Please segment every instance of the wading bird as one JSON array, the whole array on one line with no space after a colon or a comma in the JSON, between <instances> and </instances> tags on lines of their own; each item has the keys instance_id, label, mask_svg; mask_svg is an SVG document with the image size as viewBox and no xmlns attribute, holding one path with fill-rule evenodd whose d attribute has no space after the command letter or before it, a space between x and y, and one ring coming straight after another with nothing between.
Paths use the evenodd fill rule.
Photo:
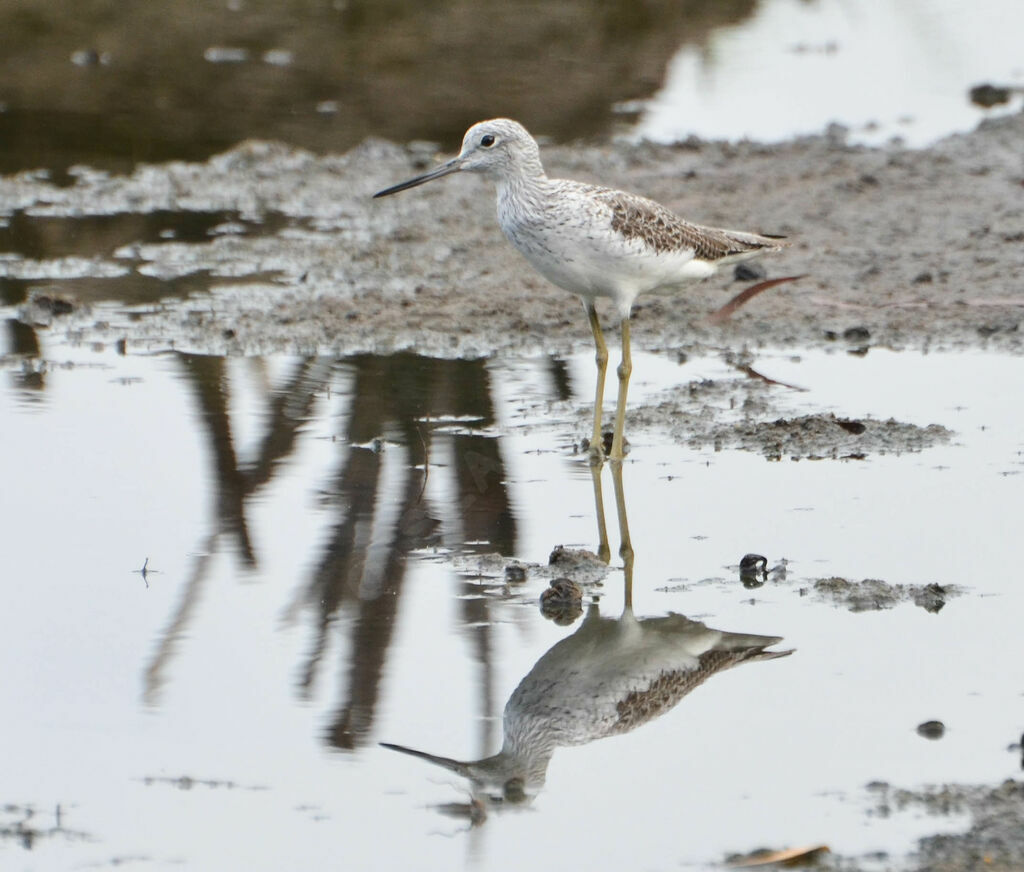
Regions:
<instances>
[{"instance_id":1,"label":"wading bird","mask_svg":"<svg viewBox=\"0 0 1024 872\"><path fill-rule=\"evenodd\" d=\"M786 247L782 238L697 225L684 220L656 202L637 195L569 180L548 178L542 166L536 141L519 122L501 118L476 123L465 133L460 155L430 172L376 193L380 198L459 171L482 173L497 181L497 219L507 239L554 285L581 296L596 344L597 382L590 454L596 463L603 459L601 432L602 408L608 353L594 302L600 297L611 299L621 323L622 358L617 370L619 383L615 422L609 460L623 460L623 432L628 384L632 369L630 349L630 311L638 295L649 292L669 292L713 275L720 267Z\"/></svg>"}]
</instances>

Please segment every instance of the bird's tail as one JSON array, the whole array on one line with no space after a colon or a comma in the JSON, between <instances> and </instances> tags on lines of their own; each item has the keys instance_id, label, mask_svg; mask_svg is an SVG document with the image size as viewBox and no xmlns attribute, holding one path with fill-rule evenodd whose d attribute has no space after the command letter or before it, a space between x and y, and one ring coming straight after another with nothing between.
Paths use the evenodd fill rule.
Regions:
<instances>
[{"instance_id":1,"label":"bird's tail","mask_svg":"<svg viewBox=\"0 0 1024 872\"><path fill-rule=\"evenodd\" d=\"M786 237L767 234L758 234L741 231L723 229L719 231L726 239L730 249L728 253L722 260L728 262L741 260L765 252L778 251L788 247L792 244Z\"/></svg>"}]
</instances>

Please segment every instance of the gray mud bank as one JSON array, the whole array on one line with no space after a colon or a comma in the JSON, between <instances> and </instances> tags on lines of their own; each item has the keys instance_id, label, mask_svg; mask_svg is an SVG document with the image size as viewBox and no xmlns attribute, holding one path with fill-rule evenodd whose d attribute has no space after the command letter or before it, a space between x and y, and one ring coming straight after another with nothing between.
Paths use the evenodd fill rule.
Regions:
<instances>
[{"instance_id":1,"label":"gray mud bank","mask_svg":"<svg viewBox=\"0 0 1024 872\"><path fill-rule=\"evenodd\" d=\"M60 187L38 172L0 178L0 225L15 215L24 221L76 223L91 216L236 215L197 238L185 238L172 227L154 238L115 240L97 233L94 248L71 245L62 257L34 258L18 252L0 256L0 278L30 282L34 293L63 293L79 298L71 315L59 320L27 303L21 316L85 341L115 341L226 354L387 352L409 348L437 356L479 356L504 352L561 353L589 347L589 333L576 298L548 284L504 241L496 224L493 187L481 177L454 176L385 200L371 200L372 192L432 166L437 151L427 144L398 145L371 140L342 156L320 156L279 144L249 142L201 164L141 165L131 176L113 176L83 168L71 171L75 184ZM634 344L644 349L846 345L928 349L984 346L1019 352L1024 345L1019 325L1024 309L1024 113L922 149L848 147L840 131L778 145L689 142L675 146L615 144L543 147L548 174L598 182L651 196L698 223L785 234L794 247L760 261L772 277L807 274L805 279L771 289L748 303L723 326L707 325L705 318L744 286L725 274L672 297L642 297L635 313ZM86 305L92 299L120 299L118 286L166 282L189 295L134 310Z\"/></svg>"}]
</instances>

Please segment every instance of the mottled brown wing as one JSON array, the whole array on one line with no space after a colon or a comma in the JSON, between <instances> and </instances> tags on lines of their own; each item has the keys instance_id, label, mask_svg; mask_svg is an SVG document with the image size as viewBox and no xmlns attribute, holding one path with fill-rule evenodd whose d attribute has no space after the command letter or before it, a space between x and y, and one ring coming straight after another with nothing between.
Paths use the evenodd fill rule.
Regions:
<instances>
[{"instance_id":1,"label":"mottled brown wing","mask_svg":"<svg viewBox=\"0 0 1024 872\"><path fill-rule=\"evenodd\" d=\"M716 673L744 662L772 659L790 655L792 651L766 651L760 648L748 648L737 650L712 650L700 656L698 668L692 670L664 672L651 682L646 689L631 692L617 703L618 719L609 734L619 734L627 732L663 714L676 705L681 699Z\"/></svg>"},{"instance_id":2,"label":"mottled brown wing","mask_svg":"<svg viewBox=\"0 0 1024 872\"><path fill-rule=\"evenodd\" d=\"M666 253L676 251L693 251L696 258L712 261L765 248L780 248L786 243L757 235L705 227L687 222L656 202L615 191L599 192L599 197L611 210L611 229L624 237L641 241L656 253Z\"/></svg>"}]
</instances>

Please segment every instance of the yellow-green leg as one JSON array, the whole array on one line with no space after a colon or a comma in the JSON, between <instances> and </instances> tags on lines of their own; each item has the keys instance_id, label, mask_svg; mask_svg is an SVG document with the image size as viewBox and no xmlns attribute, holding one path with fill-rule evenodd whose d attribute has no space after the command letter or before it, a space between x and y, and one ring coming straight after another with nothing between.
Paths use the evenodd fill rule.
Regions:
<instances>
[{"instance_id":1,"label":"yellow-green leg","mask_svg":"<svg viewBox=\"0 0 1024 872\"><path fill-rule=\"evenodd\" d=\"M583 301L594 338L596 351L595 358L597 369L597 378L594 407L594 416L592 436L590 443L590 458L592 463L599 464L603 461L602 435L601 431L602 411L606 372L609 355L594 303L590 301Z\"/></svg>"},{"instance_id":2,"label":"yellow-green leg","mask_svg":"<svg viewBox=\"0 0 1024 872\"><path fill-rule=\"evenodd\" d=\"M623 561L624 583L624 604L627 609L632 609L632 591L634 556L626 510L623 481L622 477L623 471L621 463L611 463L611 470L616 501L620 539L619 554Z\"/></svg>"},{"instance_id":3,"label":"yellow-green leg","mask_svg":"<svg viewBox=\"0 0 1024 872\"><path fill-rule=\"evenodd\" d=\"M601 483L602 468L601 464L593 464L591 468L595 505L595 511L598 528L599 542L597 555L606 564L610 562L610 547L608 537L604 506L602 482Z\"/></svg>"},{"instance_id":4,"label":"yellow-green leg","mask_svg":"<svg viewBox=\"0 0 1024 872\"><path fill-rule=\"evenodd\" d=\"M619 385L616 414L611 451L609 457L610 461L622 461L624 457L623 444L623 435L629 380L632 370L632 365L630 347L630 322L628 316L621 321L622 347L622 355L621 362L617 370Z\"/></svg>"}]
</instances>

